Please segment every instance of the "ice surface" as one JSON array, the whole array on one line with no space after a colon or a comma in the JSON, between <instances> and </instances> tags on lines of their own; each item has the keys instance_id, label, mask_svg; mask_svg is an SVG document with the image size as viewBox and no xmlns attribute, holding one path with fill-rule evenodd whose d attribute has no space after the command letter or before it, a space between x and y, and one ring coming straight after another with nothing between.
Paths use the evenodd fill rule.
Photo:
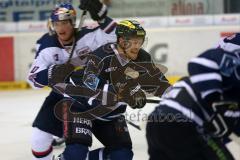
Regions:
<instances>
[{"instance_id":1,"label":"ice surface","mask_svg":"<svg viewBox=\"0 0 240 160\"><path fill-rule=\"evenodd\" d=\"M0 92L0 141L0 159L9 160L31 160L30 136L31 134L31 124L39 109L45 97L49 91L44 89L42 90L4 91ZM145 137L145 131L139 131L130 126L129 127L133 141L134 157L135 160L148 160L147 147ZM155 105L148 105L142 110L140 112L136 110L128 110L127 118L132 120L136 123L140 125L144 128L145 124L140 121L145 119L147 114L153 109ZM240 147L236 143L232 143L228 146L233 153L237 160L240 160ZM96 148L102 145L94 138L94 143L92 148ZM55 153L60 152L63 148L54 150ZM136 114L130 114L134 112Z\"/></svg>"}]
</instances>

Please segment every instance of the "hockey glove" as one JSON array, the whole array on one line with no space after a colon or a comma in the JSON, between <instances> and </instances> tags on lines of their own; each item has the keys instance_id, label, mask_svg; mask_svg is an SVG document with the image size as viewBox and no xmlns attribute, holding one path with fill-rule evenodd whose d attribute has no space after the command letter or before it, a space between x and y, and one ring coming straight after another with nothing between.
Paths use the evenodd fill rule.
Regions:
<instances>
[{"instance_id":1,"label":"hockey glove","mask_svg":"<svg viewBox=\"0 0 240 160\"><path fill-rule=\"evenodd\" d=\"M107 7L104 3L103 5L99 0L80 0L80 4L79 7L81 10L85 10L89 11L90 14L92 19L96 21L100 21L104 20L107 14Z\"/></svg>"},{"instance_id":2,"label":"hockey glove","mask_svg":"<svg viewBox=\"0 0 240 160\"><path fill-rule=\"evenodd\" d=\"M119 101L122 101L127 103L130 107L134 109L138 108L139 109L144 107L146 103L146 97L145 93L141 90L140 85L138 85L134 87L131 87L131 89L127 86L124 87L119 89L119 92L118 97Z\"/></svg>"},{"instance_id":3,"label":"hockey glove","mask_svg":"<svg viewBox=\"0 0 240 160\"><path fill-rule=\"evenodd\" d=\"M240 120L240 110L239 105L237 102L227 101L219 101L221 102L216 102L212 104L212 116L210 120L204 124L204 128L206 131L206 132L215 137L225 137L231 134L231 133L235 128L237 124Z\"/></svg>"},{"instance_id":4,"label":"hockey glove","mask_svg":"<svg viewBox=\"0 0 240 160\"><path fill-rule=\"evenodd\" d=\"M50 66L49 70L48 71L48 83L50 87L53 87L55 84L60 83L64 83L64 82L69 75L74 71L74 67L73 65L69 63L64 63L66 64L62 64L54 65Z\"/></svg>"}]
</instances>

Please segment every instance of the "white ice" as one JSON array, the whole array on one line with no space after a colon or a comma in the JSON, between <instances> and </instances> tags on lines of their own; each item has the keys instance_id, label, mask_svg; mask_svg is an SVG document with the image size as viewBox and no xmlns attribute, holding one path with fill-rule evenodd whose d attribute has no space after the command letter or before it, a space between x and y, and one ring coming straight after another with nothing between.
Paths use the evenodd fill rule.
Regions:
<instances>
[{"instance_id":1,"label":"white ice","mask_svg":"<svg viewBox=\"0 0 240 160\"><path fill-rule=\"evenodd\" d=\"M18 91L1 91L0 94L0 159L7 160L31 160L30 136L31 134L31 124L39 109L45 97L49 91L47 90L20 90ZM147 147L145 137L145 130L141 131L137 130L130 126L129 128L133 142L134 158L136 160L148 160ZM147 114L151 112L155 105L147 105L144 109L139 112L130 110L128 113L128 118L130 118L142 127L144 128L145 124L140 121L145 119ZM233 154L236 158L236 160L240 160L240 147L237 143L233 142L228 145L228 146ZM94 138L93 148L101 147L101 144ZM62 148L54 150L55 154L61 152ZM129 114L133 112L136 114Z\"/></svg>"}]
</instances>

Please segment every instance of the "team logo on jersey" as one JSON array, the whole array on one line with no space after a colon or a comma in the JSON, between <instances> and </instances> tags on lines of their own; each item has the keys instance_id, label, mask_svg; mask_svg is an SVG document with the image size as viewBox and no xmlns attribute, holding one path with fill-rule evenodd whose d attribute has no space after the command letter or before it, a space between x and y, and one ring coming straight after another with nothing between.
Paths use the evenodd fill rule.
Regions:
<instances>
[{"instance_id":1,"label":"team logo on jersey","mask_svg":"<svg viewBox=\"0 0 240 160\"><path fill-rule=\"evenodd\" d=\"M227 54L224 54L222 60L220 64L220 72L225 76L230 77L234 72L236 68L236 67L240 65L240 61L235 57Z\"/></svg>"},{"instance_id":2,"label":"team logo on jersey","mask_svg":"<svg viewBox=\"0 0 240 160\"><path fill-rule=\"evenodd\" d=\"M240 117L240 111L226 111L224 114L225 117L229 117L236 118Z\"/></svg>"},{"instance_id":3,"label":"team logo on jersey","mask_svg":"<svg viewBox=\"0 0 240 160\"><path fill-rule=\"evenodd\" d=\"M99 82L99 78L94 74L89 74L85 80L84 79L84 83L89 89L90 87L90 89L95 91L97 88Z\"/></svg>"},{"instance_id":4,"label":"team logo on jersey","mask_svg":"<svg viewBox=\"0 0 240 160\"><path fill-rule=\"evenodd\" d=\"M77 49L76 52L77 55L80 56L82 55L91 53L93 51L88 47L82 47L84 48Z\"/></svg>"},{"instance_id":5,"label":"team logo on jersey","mask_svg":"<svg viewBox=\"0 0 240 160\"><path fill-rule=\"evenodd\" d=\"M118 70L117 69L117 67L110 67L106 69L105 68L105 72L110 72Z\"/></svg>"}]
</instances>

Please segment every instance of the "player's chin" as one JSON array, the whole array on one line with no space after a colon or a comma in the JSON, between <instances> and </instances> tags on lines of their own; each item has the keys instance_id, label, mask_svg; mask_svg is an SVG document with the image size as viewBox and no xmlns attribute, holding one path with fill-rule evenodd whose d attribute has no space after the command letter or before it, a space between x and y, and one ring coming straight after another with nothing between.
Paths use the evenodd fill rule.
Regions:
<instances>
[{"instance_id":1,"label":"player's chin","mask_svg":"<svg viewBox=\"0 0 240 160\"><path fill-rule=\"evenodd\" d=\"M130 56L131 60L136 60L138 56L138 54L131 54Z\"/></svg>"},{"instance_id":2,"label":"player's chin","mask_svg":"<svg viewBox=\"0 0 240 160\"><path fill-rule=\"evenodd\" d=\"M70 36L62 35L58 37L63 41L68 41L72 38Z\"/></svg>"}]
</instances>

